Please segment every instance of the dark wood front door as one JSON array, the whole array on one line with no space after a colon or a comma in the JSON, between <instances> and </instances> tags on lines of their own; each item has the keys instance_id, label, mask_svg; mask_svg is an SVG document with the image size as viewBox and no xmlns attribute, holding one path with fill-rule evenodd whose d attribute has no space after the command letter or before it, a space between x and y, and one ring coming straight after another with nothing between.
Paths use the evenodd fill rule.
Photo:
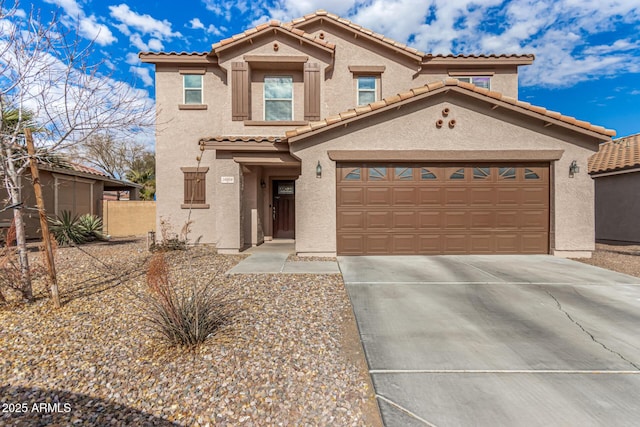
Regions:
<instances>
[{"instance_id":1,"label":"dark wood front door","mask_svg":"<svg viewBox=\"0 0 640 427\"><path fill-rule=\"evenodd\" d=\"M273 188L272 215L273 219L273 238L295 238L295 181L287 180L289 181L273 181Z\"/></svg>"}]
</instances>

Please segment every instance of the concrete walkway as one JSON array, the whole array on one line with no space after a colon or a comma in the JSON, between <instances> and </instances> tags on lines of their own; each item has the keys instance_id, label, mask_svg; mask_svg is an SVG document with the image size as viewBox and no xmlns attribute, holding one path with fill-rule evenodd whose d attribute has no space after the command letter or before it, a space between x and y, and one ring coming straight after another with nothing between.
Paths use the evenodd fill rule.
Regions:
<instances>
[{"instance_id":1,"label":"concrete walkway","mask_svg":"<svg viewBox=\"0 0 640 427\"><path fill-rule=\"evenodd\" d=\"M251 255L239 263L227 272L227 274L252 274L263 273L272 274L279 273L302 274L340 274L340 270L336 261L287 261L288 256L294 253L294 240L274 240L276 241L266 242L259 246L248 249L244 253Z\"/></svg>"}]
</instances>

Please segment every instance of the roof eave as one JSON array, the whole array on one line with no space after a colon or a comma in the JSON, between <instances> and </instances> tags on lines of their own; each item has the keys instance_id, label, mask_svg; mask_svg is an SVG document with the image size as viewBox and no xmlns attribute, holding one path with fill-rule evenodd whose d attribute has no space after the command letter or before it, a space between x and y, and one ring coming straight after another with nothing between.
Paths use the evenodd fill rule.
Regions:
<instances>
[{"instance_id":1,"label":"roof eave","mask_svg":"<svg viewBox=\"0 0 640 427\"><path fill-rule=\"evenodd\" d=\"M505 57L482 57L484 56L470 57L459 56L451 57L441 57L429 55L425 55L421 64L423 67L436 66L464 66L468 65L497 66L518 66L531 65L535 59L533 55L529 56Z\"/></svg>"},{"instance_id":2,"label":"roof eave","mask_svg":"<svg viewBox=\"0 0 640 427\"><path fill-rule=\"evenodd\" d=\"M180 53L172 52L168 53L162 52L140 52L138 56L142 63L161 64L176 64L199 65L203 65L218 64L218 58L209 52L203 53Z\"/></svg>"}]
</instances>

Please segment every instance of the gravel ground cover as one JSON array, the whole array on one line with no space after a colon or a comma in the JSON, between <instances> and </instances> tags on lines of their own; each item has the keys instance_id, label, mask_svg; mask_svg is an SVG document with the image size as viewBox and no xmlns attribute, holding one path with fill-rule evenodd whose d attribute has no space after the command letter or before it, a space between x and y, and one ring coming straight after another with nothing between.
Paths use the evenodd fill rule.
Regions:
<instances>
[{"instance_id":1,"label":"gravel ground cover","mask_svg":"<svg viewBox=\"0 0 640 427\"><path fill-rule=\"evenodd\" d=\"M602 244L598 243L592 257L588 259L575 259L578 261L607 269L634 276L640 277L640 245L618 245Z\"/></svg>"},{"instance_id":2,"label":"gravel ground cover","mask_svg":"<svg viewBox=\"0 0 640 427\"><path fill-rule=\"evenodd\" d=\"M56 257L63 307L56 312L46 297L44 286L36 286L37 302L0 308L0 425L36 426L41 425L184 425L299 426L303 425L342 426L381 425L351 307L340 275L223 275L243 257L217 255L211 248L201 247L167 254L173 278L184 282L213 280L216 286L231 290L238 299L230 322L196 352L164 348L151 338L141 319L141 303L134 295L145 290L144 268L149 256L142 241L134 241L84 246L85 253L73 248L58 249ZM122 277L120 284L113 275Z\"/></svg>"}]
</instances>

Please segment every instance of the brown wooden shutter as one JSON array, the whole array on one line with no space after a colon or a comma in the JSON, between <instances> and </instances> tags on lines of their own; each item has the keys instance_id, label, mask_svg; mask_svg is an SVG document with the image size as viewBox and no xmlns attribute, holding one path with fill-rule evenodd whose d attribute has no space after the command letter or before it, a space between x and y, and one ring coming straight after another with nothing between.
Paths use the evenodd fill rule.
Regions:
<instances>
[{"instance_id":1,"label":"brown wooden shutter","mask_svg":"<svg viewBox=\"0 0 640 427\"><path fill-rule=\"evenodd\" d=\"M249 67L248 63L244 62L232 62L232 80L231 84L232 96L232 120L235 121L250 120L250 90Z\"/></svg>"},{"instance_id":2,"label":"brown wooden shutter","mask_svg":"<svg viewBox=\"0 0 640 427\"><path fill-rule=\"evenodd\" d=\"M208 166L204 168L200 168L196 173L196 168L181 168L184 174L184 205L202 205L206 204L206 174L208 170Z\"/></svg>"},{"instance_id":3,"label":"brown wooden shutter","mask_svg":"<svg viewBox=\"0 0 640 427\"><path fill-rule=\"evenodd\" d=\"M316 63L304 63L304 120L320 120L320 64Z\"/></svg>"}]
</instances>

